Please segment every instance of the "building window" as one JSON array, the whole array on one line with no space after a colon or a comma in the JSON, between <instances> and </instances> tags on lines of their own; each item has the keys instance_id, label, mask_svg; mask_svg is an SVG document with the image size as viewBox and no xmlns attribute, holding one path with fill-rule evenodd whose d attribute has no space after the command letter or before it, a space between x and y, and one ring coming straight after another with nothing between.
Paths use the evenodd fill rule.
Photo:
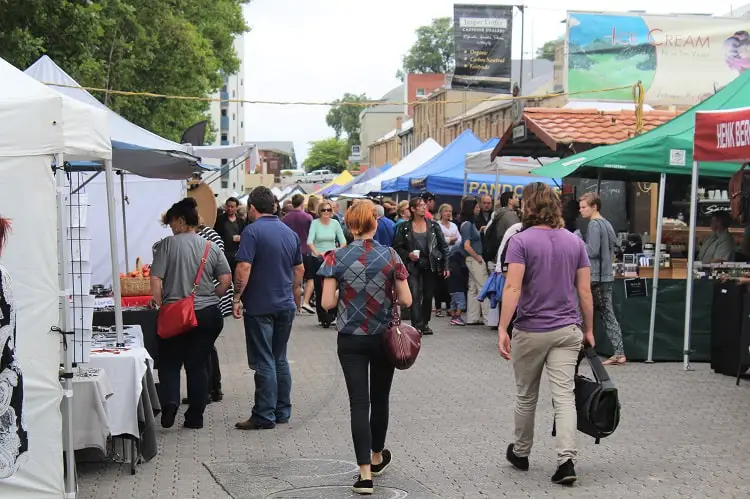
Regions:
<instances>
[{"instance_id":1,"label":"building window","mask_svg":"<svg viewBox=\"0 0 750 499\"><path fill-rule=\"evenodd\" d=\"M234 89L232 92L232 97L233 99L236 95L236 93Z\"/></svg>"},{"instance_id":2,"label":"building window","mask_svg":"<svg viewBox=\"0 0 750 499\"><path fill-rule=\"evenodd\" d=\"M228 135L226 133L222 133L221 136L221 140L224 141L228 140Z\"/></svg>"},{"instance_id":3,"label":"building window","mask_svg":"<svg viewBox=\"0 0 750 499\"><path fill-rule=\"evenodd\" d=\"M232 144L235 144L236 142L236 138L234 135L232 139Z\"/></svg>"},{"instance_id":4,"label":"building window","mask_svg":"<svg viewBox=\"0 0 750 499\"><path fill-rule=\"evenodd\" d=\"M242 79L241 78L240 83L241 86L244 85L244 79Z\"/></svg>"},{"instance_id":5,"label":"building window","mask_svg":"<svg viewBox=\"0 0 750 499\"><path fill-rule=\"evenodd\" d=\"M221 163L222 166L227 164L228 162L228 160L227 159L223 159L222 158Z\"/></svg>"},{"instance_id":6,"label":"building window","mask_svg":"<svg viewBox=\"0 0 750 499\"><path fill-rule=\"evenodd\" d=\"M244 121L241 121L241 128L244 128Z\"/></svg>"},{"instance_id":7,"label":"building window","mask_svg":"<svg viewBox=\"0 0 750 499\"><path fill-rule=\"evenodd\" d=\"M237 119L236 118L235 112L234 114L233 112L232 119L233 120Z\"/></svg>"},{"instance_id":8,"label":"building window","mask_svg":"<svg viewBox=\"0 0 750 499\"><path fill-rule=\"evenodd\" d=\"M424 97L426 94L426 92L425 88L417 88L416 91L416 96L419 97Z\"/></svg>"},{"instance_id":9,"label":"building window","mask_svg":"<svg viewBox=\"0 0 750 499\"><path fill-rule=\"evenodd\" d=\"M227 116L227 110L225 109L221 109L221 116Z\"/></svg>"}]
</instances>

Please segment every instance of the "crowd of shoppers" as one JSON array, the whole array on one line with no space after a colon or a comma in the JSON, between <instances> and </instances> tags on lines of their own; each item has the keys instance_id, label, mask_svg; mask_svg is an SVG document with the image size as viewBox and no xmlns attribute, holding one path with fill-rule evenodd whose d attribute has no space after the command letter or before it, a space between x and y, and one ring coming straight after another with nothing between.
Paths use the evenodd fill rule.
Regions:
<instances>
[{"instance_id":1,"label":"crowd of shoppers","mask_svg":"<svg viewBox=\"0 0 750 499\"><path fill-rule=\"evenodd\" d=\"M410 308L411 324L424 335L432 334L433 299L437 318L446 310L453 325L477 324L497 326L499 353L512 362L516 386L515 437L506 450L506 459L517 469L528 470L541 374L546 370L554 405L558 467L551 480L566 485L576 480L574 373L582 344L594 345L593 316L599 312L616 353L606 364L625 364L621 332L612 309L612 265L616 235L610 223L601 215L601 199L589 193L564 208L558 195L543 182L527 185L520 200L514 193L504 193L493 208L490 196L462 198L458 226L454 221L452 205L442 204L434 215L435 196L429 193L398 203L355 200L348 209L330 200L298 194L281 204L266 187L255 188L249 195L246 220L240 213L237 199L229 198L213 229L200 223L194 199L178 201L164 216L174 235L156 244L151 282L155 306L176 301L194 292L198 326L183 334L160 342L162 426L173 426L179 402L180 370L186 368L188 391L184 428L202 428L206 403L221 399L220 374L214 343L222 330L229 299L233 316L244 321L248 366L255 371L255 394L250 416L234 425L240 430L266 430L288 422L292 415L292 378L286 351L295 315L316 313L321 327L337 326L337 350L350 401L351 431L359 472L353 490L359 494L373 494L373 478L385 472L394 455L385 447L394 365L388 360L382 336L393 322L396 307ZM491 272L504 278L501 304L493 323L486 303L477 299ZM585 235L576 229L578 213L589 222ZM206 269L193 291L193 282L202 259Z\"/></svg>"}]
</instances>

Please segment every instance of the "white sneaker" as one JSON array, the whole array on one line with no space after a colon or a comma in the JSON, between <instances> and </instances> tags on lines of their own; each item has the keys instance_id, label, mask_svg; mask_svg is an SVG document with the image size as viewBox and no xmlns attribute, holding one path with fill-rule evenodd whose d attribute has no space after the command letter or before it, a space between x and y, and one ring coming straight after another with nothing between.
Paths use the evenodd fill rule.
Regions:
<instances>
[{"instance_id":1,"label":"white sneaker","mask_svg":"<svg viewBox=\"0 0 750 499\"><path fill-rule=\"evenodd\" d=\"M308 304L304 303L300 306L301 311L302 311L308 314L315 314L315 310Z\"/></svg>"}]
</instances>

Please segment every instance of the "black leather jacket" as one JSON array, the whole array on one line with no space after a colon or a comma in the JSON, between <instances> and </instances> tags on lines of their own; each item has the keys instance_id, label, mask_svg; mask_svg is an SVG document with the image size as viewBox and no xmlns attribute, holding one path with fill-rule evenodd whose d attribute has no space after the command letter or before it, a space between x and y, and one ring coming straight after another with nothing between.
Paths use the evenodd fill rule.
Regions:
<instances>
[{"instance_id":1,"label":"black leather jacket","mask_svg":"<svg viewBox=\"0 0 750 499\"><path fill-rule=\"evenodd\" d=\"M428 227L428 237L429 261L431 270L435 272L444 272L447 268L447 262L449 254L449 249L441 228L438 223L433 220L426 220ZM393 247L397 252L410 271L415 264L409 259L409 255L415 248L412 232L412 221L407 221L397 226L393 242Z\"/></svg>"}]
</instances>

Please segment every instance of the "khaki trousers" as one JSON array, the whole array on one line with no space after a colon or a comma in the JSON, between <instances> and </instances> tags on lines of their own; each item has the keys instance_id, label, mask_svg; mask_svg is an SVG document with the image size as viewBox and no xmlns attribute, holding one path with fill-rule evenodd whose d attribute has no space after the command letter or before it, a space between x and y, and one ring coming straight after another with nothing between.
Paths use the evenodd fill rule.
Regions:
<instances>
[{"instance_id":1,"label":"khaki trousers","mask_svg":"<svg viewBox=\"0 0 750 499\"><path fill-rule=\"evenodd\" d=\"M477 298L489 275L485 263L478 263L473 257L466 257L466 263L468 270L467 309L466 324L487 323L489 312L489 300L487 299L480 303Z\"/></svg>"},{"instance_id":2,"label":"khaki trousers","mask_svg":"<svg viewBox=\"0 0 750 499\"><path fill-rule=\"evenodd\" d=\"M556 430L556 445L559 465L570 459L574 461L577 455L576 442L577 420L574 391L574 381L575 369L582 342L583 334L578 326L573 325L549 332L527 332L514 328L511 343L511 359L513 366L517 390L515 413L515 434L514 453L520 457L527 457L531 451L534 434L535 414L542 371L546 367L554 407Z\"/></svg>"}]
</instances>

